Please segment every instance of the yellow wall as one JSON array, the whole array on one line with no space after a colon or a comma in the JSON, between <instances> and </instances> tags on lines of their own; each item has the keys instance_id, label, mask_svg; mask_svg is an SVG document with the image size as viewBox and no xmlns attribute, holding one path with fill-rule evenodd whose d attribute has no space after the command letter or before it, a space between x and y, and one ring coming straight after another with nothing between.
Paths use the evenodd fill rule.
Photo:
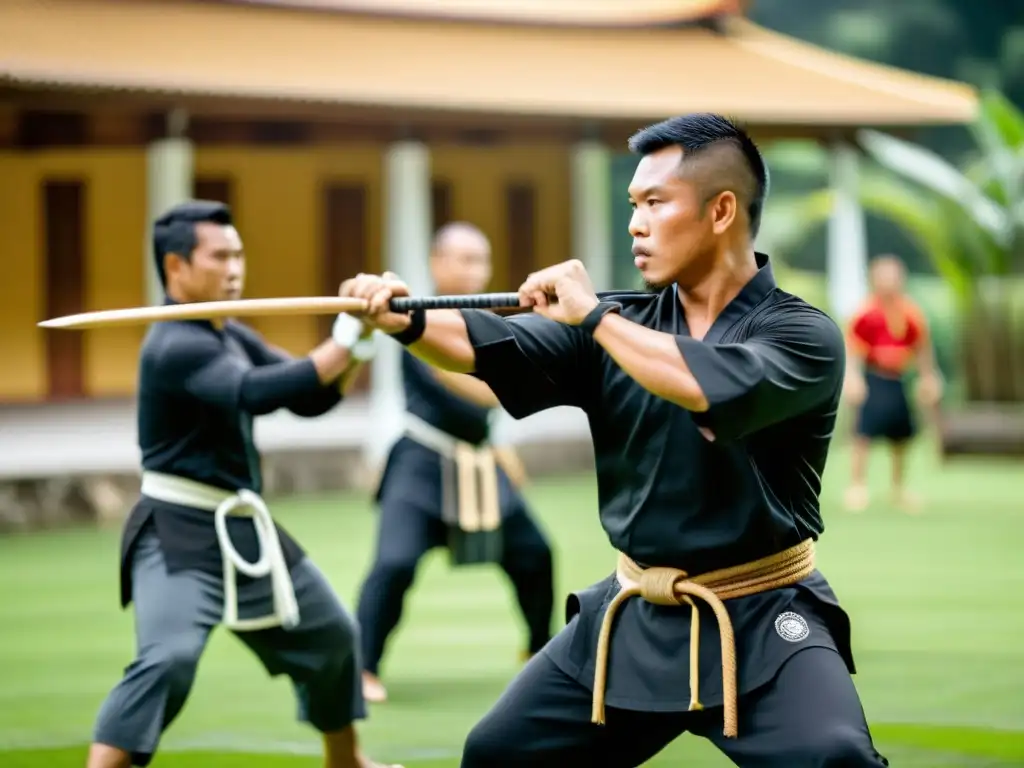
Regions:
<instances>
[{"instance_id":1,"label":"yellow wall","mask_svg":"<svg viewBox=\"0 0 1024 768\"><path fill-rule=\"evenodd\" d=\"M321 272L322 234L320 186L333 181L366 183L368 198L368 266L379 266L381 221L381 146L353 144L339 147L301 148L200 147L195 155L196 175L231 178L233 185L233 212L246 249L247 277L245 294L249 298L320 295L323 291ZM317 319L312 317L253 318L251 324L275 343L297 354L305 353L320 341L317 335Z\"/></svg>"},{"instance_id":2,"label":"yellow wall","mask_svg":"<svg viewBox=\"0 0 1024 768\"><path fill-rule=\"evenodd\" d=\"M42 291L42 259L35 246L37 231L35 180L32 166L22 155L4 152L0 156L0 264L3 268L0 283L0 358L3 368L0 378L0 400L36 399L46 391L45 352L42 343L42 331L34 326L41 318L44 297Z\"/></svg>"},{"instance_id":3,"label":"yellow wall","mask_svg":"<svg viewBox=\"0 0 1024 768\"><path fill-rule=\"evenodd\" d=\"M44 399L47 388L44 332L34 326L44 312L45 258L39 188L48 177L82 178L87 181L85 311L142 305L145 301L146 215L145 150L133 148L0 153L0 262L5 267L0 286L0 348L5 369L0 379L0 401ZM236 220L247 250L247 297L315 295L321 293L321 185L332 182L364 182L368 195L368 249L365 266L373 271L381 267L382 201L382 145L356 144L316 148L200 147L195 154L196 175L231 179ZM499 147L434 146L432 153L433 174L453 183L453 215L477 223L494 241L495 288L501 290L508 258L504 188L509 181L524 180L536 185L538 193L538 262L543 265L570 257L568 152L562 145L531 144ZM84 331L84 382L90 396L126 397L134 394L138 349L144 328ZM317 343L317 319L306 317L259 318L252 323L272 341L295 353L304 353Z\"/></svg>"},{"instance_id":4,"label":"yellow wall","mask_svg":"<svg viewBox=\"0 0 1024 768\"><path fill-rule=\"evenodd\" d=\"M452 198L453 215L478 225L492 241L494 268L493 290L513 290L519 286L504 285L508 261L507 240L508 236L504 186L513 181L525 181L535 185L537 192L537 264L532 267L546 266L571 258L571 223L569 159L568 149L564 145L536 143L496 147L470 147L454 145L440 145L432 147L432 168L435 176L453 182Z\"/></svg>"},{"instance_id":5,"label":"yellow wall","mask_svg":"<svg viewBox=\"0 0 1024 768\"><path fill-rule=\"evenodd\" d=\"M144 275L142 259L145 231L145 165L143 152L131 149L94 149L0 154L0 261L4 266L4 278L0 283L0 336L3 340L4 375L0 378L0 400L41 399L47 391L45 332L34 326L42 318L45 307L45 248L40 186L47 179L84 180L87 186L85 206L85 261L84 310L136 306L144 299ZM144 331L138 328L115 328L83 332L85 389L93 396L121 396L135 391L135 357Z\"/></svg>"}]
</instances>

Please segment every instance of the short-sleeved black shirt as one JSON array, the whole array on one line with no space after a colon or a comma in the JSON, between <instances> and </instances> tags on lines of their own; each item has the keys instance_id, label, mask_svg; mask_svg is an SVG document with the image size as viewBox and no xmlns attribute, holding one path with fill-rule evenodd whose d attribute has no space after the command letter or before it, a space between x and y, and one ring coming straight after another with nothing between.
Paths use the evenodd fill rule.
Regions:
<instances>
[{"instance_id":1,"label":"short-sleeved black shirt","mask_svg":"<svg viewBox=\"0 0 1024 768\"><path fill-rule=\"evenodd\" d=\"M295 358L268 345L259 334L241 323L229 321L220 330L206 320L159 322L150 327L141 350L138 385L137 427L143 469L177 476L230 491L246 489L259 493L262 487L261 459L253 440L253 418L283 407L308 418L325 413L342 399L336 383L322 386L311 358ZM220 575L223 566L211 512L171 504L143 497L134 507L125 524L121 552L121 603L126 606L131 601L131 552L137 536L148 525L155 526L169 570L196 568ZM228 529L235 547L243 557L254 561L259 551L252 521L241 518L228 518ZM300 546L278 525L278 532L286 559L291 566L304 556ZM259 381L247 380L254 368L259 370Z\"/></svg>"},{"instance_id":2,"label":"short-sleeved black shirt","mask_svg":"<svg viewBox=\"0 0 1024 768\"><path fill-rule=\"evenodd\" d=\"M604 293L600 298L621 302L625 319L674 335L682 356L711 405L706 413L691 412L643 389L584 331L531 314L503 318L483 311L463 311L476 356L475 375L489 384L509 413L518 419L555 406L577 406L587 413L595 452L600 520L612 546L645 565L681 568L692 575L756 560L820 535L824 529L818 499L844 375L844 346L841 331L826 314L777 287L767 257L758 253L759 272L719 316L702 340L691 338L677 291ZM838 649L853 671L848 620L823 576L817 571L795 587L726 602L736 630L741 693L768 681L790 653L812 644ZM659 607L635 598L620 609L611 645L607 700L610 706L647 710L685 710L689 702L689 608ZM597 635L604 610L618 588L614 575L568 599L569 626L549 645L548 652L563 669L590 687ZM720 646L714 616L701 607L701 697L707 707L721 702ZM810 625L810 635L799 643L787 642L772 624L787 610L799 612Z\"/></svg>"}]
</instances>

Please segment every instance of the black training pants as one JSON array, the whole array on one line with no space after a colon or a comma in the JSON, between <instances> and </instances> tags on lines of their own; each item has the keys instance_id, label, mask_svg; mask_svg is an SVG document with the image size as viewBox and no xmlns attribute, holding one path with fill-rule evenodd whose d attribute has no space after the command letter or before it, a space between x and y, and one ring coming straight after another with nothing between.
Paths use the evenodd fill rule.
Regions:
<instances>
[{"instance_id":1,"label":"black training pants","mask_svg":"<svg viewBox=\"0 0 1024 768\"><path fill-rule=\"evenodd\" d=\"M381 507L376 559L359 595L357 614L362 640L362 657L365 670L377 674L388 638L400 621L406 593L412 584L419 561L425 553L446 543L446 527L441 519L404 500L387 500ZM500 565L512 583L528 632L527 653L537 653L550 638L554 606L552 551L543 534L524 508L507 516L502 520L504 550Z\"/></svg>"},{"instance_id":2,"label":"black training pants","mask_svg":"<svg viewBox=\"0 0 1024 768\"><path fill-rule=\"evenodd\" d=\"M632 768L642 765L685 731L708 738L741 768L863 768L887 766L888 762L875 751L856 690L842 658L830 648L810 647L791 656L771 682L739 699L739 738L726 739L722 732L722 708L680 713L647 713L607 708L605 726L591 724L591 692L567 675L543 653L533 659L467 737L461 768Z\"/></svg>"}]
</instances>

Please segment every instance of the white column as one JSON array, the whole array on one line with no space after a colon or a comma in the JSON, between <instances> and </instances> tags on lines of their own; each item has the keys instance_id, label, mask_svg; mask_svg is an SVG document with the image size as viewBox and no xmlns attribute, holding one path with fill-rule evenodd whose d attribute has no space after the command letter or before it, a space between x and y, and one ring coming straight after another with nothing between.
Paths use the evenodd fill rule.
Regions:
<instances>
[{"instance_id":1,"label":"white column","mask_svg":"<svg viewBox=\"0 0 1024 768\"><path fill-rule=\"evenodd\" d=\"M828 296L831 310L838 321L844 322L852 315L868 293L867 276L868 252L865 215L859 200L858 151L846 142L837 142L830 149L830 181L834 196L834 204L828 226L828 243L826 273Z\"/></svg>"},{"instance_id":2,"label":"white column","mask_svg":"<svg viewBox=\"0 0 1024 768\"><path fill-rule=\"evenodd\" d=\"M146 296L149 304L160 304L163 300L163 292L155 266L151 235L153 222L169 208L191 198L193 194L193 183L194 163L192 142L184 136L187 125L187 116L182 110L176 110L168 116L168 137L154 141L147 147L147 216L144 252L146 256Z\"/></svg>"},{"instance_id":3,"label":"white column","mask_svg":"<svg viewBox=\"0 0 1024 768\"><path fill-rule=\"evenodd\" d=\"M420 142L403 141L389 146L384 155L384 196L383 269L393 271L406 282L414 295L428 295L432 290L428 264L432 231L431 173L429 148ZM365 447L368 461L375 467L383 460L389 446L401 431L404 406L401 372L401 346L394 341L382 339L371 373L370 405L374 427Z\"/></svg>"},{"instance_id":4,"label":"white column","mask_svg":"<svg viewBox=\"0 0 1024 768\"><path fill-rule=\"evenodd\" d=\"M607 147L597 140L585 140L576 144L571 150L572 240L572 257L584 262L596 290L600 291L614 288L613 281L611 201L611 154Z\"/></svg>"}]
</instances>

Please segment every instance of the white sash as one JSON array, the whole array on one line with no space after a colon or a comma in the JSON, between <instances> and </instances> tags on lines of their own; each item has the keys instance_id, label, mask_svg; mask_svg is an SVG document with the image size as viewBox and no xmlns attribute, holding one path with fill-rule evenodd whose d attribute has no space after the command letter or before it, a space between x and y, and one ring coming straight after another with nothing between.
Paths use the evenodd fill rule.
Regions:
<instances>
[{"instance_id":1,"label":"white sash","mask_svg":"<svg viewBox=\"0 0 1024 768\"><path fill-rule=\"evenodd\" d=\"M421 418L407 411L404 415L405 427L405 434L416 442L434 451L444 457L450 459L455 459L457 446L460 441L455 437L427 422Z\"/></svg>"},{"instance_id":2,"label":"white sash","mask_svg":"<svg viewBox=\"0 0 1024 768\"><path fill-rule=\"evenodd\" d=\"M143 471L141 493L152 499L213 512L218 542L222 553L225 602L223 624L234 631L251 631L277 626L291 628L299 624L299 611L289 571L271 515L263 499L257 493L244 489L235 493L172 475ZM274 611L267 616L243 620L238 617L237 570L254 579L271 576ZM234 547L228 532L226 519L230 515L253 518L260 550L259 559L254 563L247 562Z\"/></svg>"}]
</instances>

